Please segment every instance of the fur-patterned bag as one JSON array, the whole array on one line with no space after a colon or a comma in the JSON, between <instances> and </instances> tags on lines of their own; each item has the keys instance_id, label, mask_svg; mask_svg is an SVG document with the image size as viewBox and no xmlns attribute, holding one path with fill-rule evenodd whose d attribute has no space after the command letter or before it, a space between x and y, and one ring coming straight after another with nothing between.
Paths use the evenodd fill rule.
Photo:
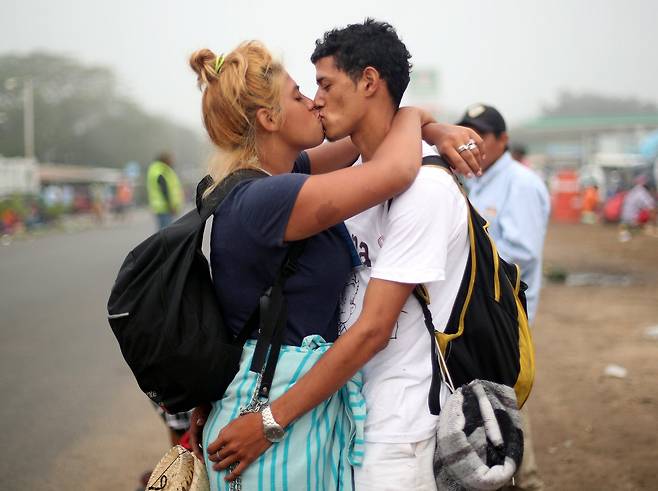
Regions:
<instances>
[{"instance_id":1,"label":"fur-patterned bag","mask_svg":"<svg viewBox=\"0 0 658 491\"><path fill-rule=\"evenodd\" d=\"M523 455L523 435L515 392L511 387L487 381L475 380L470 383L462 386L450 395L440 414L438 428L434 467L437 486L440 491L495 490L509 484L521 463Z\"/></svg>"}]
</instances>

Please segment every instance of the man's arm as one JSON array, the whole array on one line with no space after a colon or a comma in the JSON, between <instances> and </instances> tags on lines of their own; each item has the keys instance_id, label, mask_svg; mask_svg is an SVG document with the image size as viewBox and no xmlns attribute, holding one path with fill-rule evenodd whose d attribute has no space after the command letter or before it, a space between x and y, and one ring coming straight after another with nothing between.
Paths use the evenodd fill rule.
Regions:
<instances>
[{"instance_id":1,"label":"man's arm","mask_svg":"<svg viewBox=\"0 0 658 491\"><path fill-rule=\"evenodd\" d=\"M387 346L394 326L406 301L415 285L376 279L371 279L365 294L363 310L359 318L347 332L339 337L332 347L305 376L300 379L286 394L272 403L272 410L277 420L286 426L330 396L341 387L378 352Z\"/></svg>"},{"instance_id":2,"label":"man's arm","mask_svg":"<svg viewBox=\"0 0 658 491\"><path fill-rule=\"evenodd\" d=\"M307 373L283 395L272 402L271 409L274 417L281 426L285 427L332 395L342 386L379 351L386 347L394 326L406 301L415 285L372 279L366 290L363 309L359 318L351 328L337 340L334 344ZM238 461L239 463L235 470L226 478L232 481L252 462L269 447L270 443L264 436L260 412L243 416L235 420L222 429L217 439L208 446L209 459L217 463L212 467L217 470L224 469Z\"/></svg>"}]
</instances>

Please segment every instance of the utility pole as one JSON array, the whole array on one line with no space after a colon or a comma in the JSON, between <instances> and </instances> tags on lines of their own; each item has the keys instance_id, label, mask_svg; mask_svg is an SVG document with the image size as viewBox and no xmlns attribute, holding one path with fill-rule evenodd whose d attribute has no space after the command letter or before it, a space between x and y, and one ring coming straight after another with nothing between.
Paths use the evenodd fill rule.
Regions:
<instances>
[{"instance_id":1,"label":"utility pole","mask_svg":"<svg viewBox=\"0 0 658 491\"><path fill-rule=\"evenodd\" d=\"M30 159L34 158L35 146L34 115L34 87L32 78L26 78L23 83L23 96L24 148L24 157Z\"/></svg>"}]
</instances>

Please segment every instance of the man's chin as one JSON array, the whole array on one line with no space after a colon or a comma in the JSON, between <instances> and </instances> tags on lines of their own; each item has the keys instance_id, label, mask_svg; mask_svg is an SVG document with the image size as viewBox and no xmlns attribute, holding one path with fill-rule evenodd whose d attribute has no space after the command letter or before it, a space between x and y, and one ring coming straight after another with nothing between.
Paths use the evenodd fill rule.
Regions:
<instances>
[{"instance_id":1,"label":"man's chin","mask_svg":"<svg viewBox=\"0 0 658 491\"><path fill-rule=\"evenodd\" d=\"M339 140L345 136L345 135L338 134L337 132L331 131L331 129L324 128L324 135L327 141L333 142Z\"/></svg>"}]
</instances>

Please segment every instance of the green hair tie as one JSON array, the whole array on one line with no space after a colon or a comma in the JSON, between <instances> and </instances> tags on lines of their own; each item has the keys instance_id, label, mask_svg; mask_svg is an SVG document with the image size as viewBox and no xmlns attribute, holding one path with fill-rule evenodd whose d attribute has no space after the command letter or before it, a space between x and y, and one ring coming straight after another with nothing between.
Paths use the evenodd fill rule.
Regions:
<instances>
[{"instance_id":1,"label":"green hair tie","mask_svg":"<svg viewBox=\"0 0 658 491\"><path fill-rule=\"evenodd\" d=\"M223 65L225 58L223 54L220 54L215 60L214 68L216 73L219 74L219 72L221 69Z\"/></svg>"}]
</instances>

